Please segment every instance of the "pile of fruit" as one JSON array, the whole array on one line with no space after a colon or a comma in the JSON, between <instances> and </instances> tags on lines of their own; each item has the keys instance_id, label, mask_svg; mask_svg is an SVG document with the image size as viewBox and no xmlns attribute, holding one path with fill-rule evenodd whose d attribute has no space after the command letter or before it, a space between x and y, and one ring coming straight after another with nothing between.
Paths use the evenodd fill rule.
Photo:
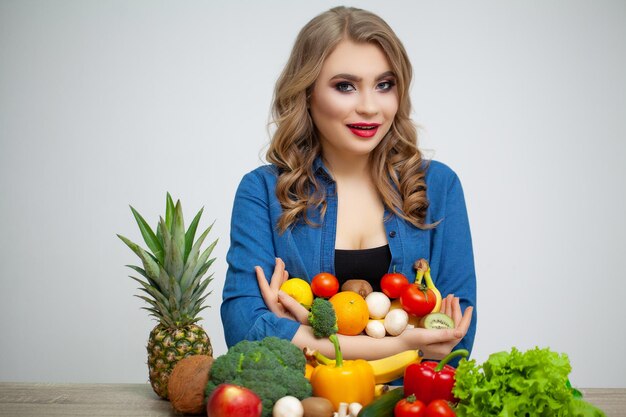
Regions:
<instances>
[{"instance_id":1,"label":"pile of fruit","mask_svg":"<svg viewBox=\"0 0 626 417\"><path fill-rule=\"evenodd\" d=\"M601 411L582 400L580 392L572 388L567 377L571 369L567 357L543 348L522 353L516 350L494 354L482 365L462 359L457 370L446 364L452 358L469 355L465 350L454 351L440 362L421 361L420 351L410 350L373 361L343 359L337 334L356 335L364 333L375 338L400 335L408 326L435 329L455 328L453 319L439 311L442 301L441 294L433 284L428 263L423 259L416 262L417 275L413 284L402 274L388 273L381 278L381 292L374 292L368 281L350 280L340 288L338 281L332 274L322 273L312 278L311 285L299 278L288 279L281 288L310 310L308 320L316 337L329 339L335 347L335 358L331 359L316 351L302 351L289 341L272 337L257 341L242 341L217 358L212 358L212 347L206 332L197 324L211 276L204 277L214 260L210 255L217 242L213 242L203 251L201 247L210 230L210 226L196 239L195 235L202 212L198 212L189 227L185 230L181 205L167 194L165 219L161 218L155 230L131 207L148 251L120 234L120 238L141 260L142 266L128 266L139 276L130 276L141 285L139 297L149 304L146 308L159 322L150 335L147 349L150 381L155 392L162 398L169 399L175 411L185 414L206 414L210 417L238 416L243 417L388 417L577 416L605 416ZM404 376L404 388L392 388L385 384Z\"/></svg>"},{"instance_id":2,"label":"pile of fruit","mask_svg":"<svg viewBox=\"0 0 626 417\"><path fill-rule=\"evenodd\" d=\"M439 311L442 301L441 293L435 286L431 277L429 265L425 259L421 259L414 264L417 271L415 283L410 283L406 276L396 272L385 274L381 279L381 292L374 291L368 281L355 279L346 281L340 288L337 278L330 274L323 272L313 278L310 285L304 280L299 278L291 278L281 286L281 290L290 295L306 308L310 308L314 297L328 298L335 310L339 334L350 335L366 334L375 338L400 335L407 327L420 327L432 329L454 328L455 324L451 317Z\"/></svg>"}]
</instances>

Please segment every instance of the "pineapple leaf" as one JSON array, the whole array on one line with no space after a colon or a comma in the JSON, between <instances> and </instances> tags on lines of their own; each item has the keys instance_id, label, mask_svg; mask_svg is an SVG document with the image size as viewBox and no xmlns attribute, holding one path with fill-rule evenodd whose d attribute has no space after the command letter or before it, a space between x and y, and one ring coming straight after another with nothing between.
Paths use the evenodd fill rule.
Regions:
<instances>
[{"instance_id":1,"label":"pineapple leaf","mask_svg":"<svg viewBox=\"0 0 626 417\"><path fill-rule=\"evenodd\" d=\"M171 329L176 328L175 323L173 318L169 316L162 316L158 318L160 322L164 327L169 328Z\"/></svg>"},{"instance_id":2,"label":"pineapple leaf","mask_svg":"<svg viewBox=\"0 0 626 417\"><path fill-rule=\"evenodd\" d=\"M198 262L195 269L193 273L194 276L197 276L201 270L207 271L204 267L205 264L212 251L216 245L218 241L217 239L209 245L202 254L198 260Z\"/></svg>"},{"instance_id":3,"label":"pineapple leaf","mask_svg":"<svg viewBox=\"0 0 626 417\"><path fill-rule=\"evenodd\" d=\"M180 309L188 309L191 301L191 297L195 289L197 288L200 281L202 277L200 276L196 276L191 283L184 291L182 295L182 299L183 305Z\"/></svg>"},{"instance_id":4,"label":"pineapple leaf","mask_svg":"<svg viewBox=\"0 0 626 417\"><path fill-rule=\"evenodd\" d=\"M182 274L182 255L179 249L174 243L174 239L170 231L167 227L166 223L161 217L159 227L163 237L165 256L165 261L164 266L168 276L180 279L180 274ZM178 271L178 262L180 262L180 271ZM169 283L169 278L165 281Z\"/></svg>"},{"instance_id":5,"label":"pineapple leaf","mask_svg":"<svg viewBox=\"0 0 626 417\"><path fill-rule=\"evenodd\" d=\"M170 277L169 275L163 266L160 266L160 272L159 279L161 290L160 292L166 297L170 296L169 295L170 288L169 287L169 283Z\"/></svg>"},{"instance_id":6,"label":"pineapple leaf","mask_svg":"<svg viewBox=\"0 0 626 417\"><path fill-rule=\"evenodd\" d=\"M165 223L169 229L167 230L171 230L172 222L175 210L174 204L171 196L169 192L167 192L166 199L166 216Z\"/></svg>"},{"instance_id":7,"label":"pineapple leaf","mask_svg":"<svg viewBox=\"0 0 626 417\"><path fill-rule=\"evenodd\" d=\"M177 313L180 303L180 299L181 295L180 287L174 278L170 276L170 287L169 302L171 307L172 307L170 311L175 315Z\"/></svg>"},{"instance_id":8,"label":"pineapple leaf","mask_svg":"<svg viewBox=\"0 0 626 417\"><path fill-rule=\"evenodd\" d=\"M160 318L159 314L155 309L147 307L142 307L140 308L149 311L150 313L149 315L156 318L158 320L160 320Z\"/></svg>"},{"instance_id":9,"label":"pineapple leaf","mask_svg":"<svg viewBox=\"0 0 626 417\"><path fill-rule=\"evenodd\" d=\"M212 294L212 291L210 291L207 293L202 297L198 300L198 305L202 305L207 298ZM205 306L203 307L207 307L209 306Z\"/></svg>"},{"instance_id":10,"label":"pineapple leaf","mask_svg":"<svg viewBox=\"0 0 626 417\"><path fill-rule=\"evenodd\" d=\"M169 303L167 299L163 295L161 292L159 292L156 288L152 287L143 281L133 276L128 276L138 282L144 288L139 288L152 296L154 300L158 301L164 305L165 307L169 307Z\"/></svg>"},{"instance_id":11,"label":"pineapple leaf","mask_svg":"<svg viewBox=\"0 0 626 417\"><path fill-rule=\"evenodd\" d=\"M190 257L187 262L180 282L182 291L185 292L191 287L192 287L195 280L192 274L196 267L197 261ZM190 282L188 281L193 280Z\"/></svg>"},{"instance_id":12,"label":"pineapple leaf","mask_svg":"<svg viewBox=\"0 0 626 417\"><path fill-rule=\"evenodd\" d=\"M211 229L212 225L204 231L193 246L186 261L183 275L181 279L181 289L186 290L189 285L189 280L193 278L197 271L198 259L198 255L200 248L206 237Z\"/></svg>"},{"instance_id":13,"label":"pineapple leaf","mask_svg":"<svg viewBox=\"0 0 626 417\"><path fill-rule=\"evenodd\" d=\"M209 260L199 269L198 268L197 276L201 276L204 275L204 274L215 260L217 258L213 258Z\"/></svg>"},{"instance_id":14,"label":"pineapple leaf","mask_svg":"<svg viewBox=\"0 0 626 417\"><path fill-rule=\"evenodd\" d=\"M145 278L147 279L149 284L153 287L160 289L157 281L154 280L148 276L144 269L141 268L137 266L131 265L125 265L128 267L134 270L140 274ZM132 275L131 278L133 278Z\"/></svg>"},{"instance_id":15,"label":"pineapple leaf","mask_svg":"<svg viewBox=\"0 0 626 417\"><path fill-rule=\"evenodd\" d=\"M149 307L142 307L140 308L148 311L152 313L149 315L151 315L156 317L159 313L156 309Z\"/></svg>"},{"instance_id":16,"label":"pineapple leaf","mask_svg":"<svg viewBox=\"0 0 626 417\"><path fill-rule=\"evenodd\" d=\"M202 319L201 317L197 317L200 312L205 309L209 307L207 306L203 306L199 308L198 308L193 311L193 317L195 317L199 320Z\"/></svg>"},{"instance_id":17,"label":"pineapple leaf","mask_svg":"<svg viewBox=\"0 0 626 417\"><path fill-rule=\"evenodd\" d=\"M179 200L176 205L176 209L172 225L170 251L166 253L166 267L170 275L171 275L178 281L180 281L183 273L184 263L183 259L185 248L185 233L183 216L181 204Z\"/></svg>"},{"instance_id":18,"label":"pineapple leaf","mask_svg":"<svg viewBox=\"0 0 626 417\"><path fill-rule=\"evenodd\" d=\"M155 235L152 229L141 215L130 205L131 210L140 230L144 240L149 248L157 259L161 262L163 262L163 248L161 244Z\"/></svg>"},{"instance_id":19,"label":"pineapple leaf","mask_svg":"<svg viewBox=\"0 0 626 417\"><path fill-rule=\"evenodd\" d=\"M190 304L194 305L199 303L199 297L203 294L206 289L208 285L212 280L212 275L206 279L200 283L200 284L195 290L189 298L190 300Z\"/></svg>"},{"instance_id":20,"label":"pineapple leaf","mask_svg":"<svg viewBox=\"0 0 626 417\"><path fill-rule=\"evenodd\" d=\"M183 259L186 264L189 255L192 250L192 246L194 246L195 235L199 221L203 212L204 208L201 208L192 221L188 229L185 233L185 250Z\"/></svg>"},{"instance_id":21,"label":"pineapple leaf","mask_svg":"<svg viewBox=\"0 0 626 417\"><path fill-rule=\"evenodd\" d=\"M142 260L144 267L145 271L149 277L153 279L158 280L159 274L159 265L151 255L143 249L125 237L118 234L117 236L128 246Z\"/></svg>"},{"instance_id":22,"label":"pineapple leaf","mask_svg":"<svg viewBox=\"0 0 626 417\"><path fill-rule=\"evenodd\" d=\"M159 225L160 224L157 224L156 231L156 237L162 247L164 246L163 238L161 232Z\"/></svg>"},{"instance_id":23,"label":"pineapple leaf","mask_svg":"<svg viewBox=\"0 0 626 417\"><path fill-rule=\"evenodd\" d=\"M158 306L157 305L157 302L152 299L149 298L141 295L136 295L134 296L143 300L154 307Z\"/></svg>"},{"instance_id":24,"label":"pineapple leaf","mask_svg":"<svg viewBox=\"0 0 626 417\"><path fill-rule=\"evenodd\" d=\"M171 243L170 229L167 226L166 222L161 216L157 227L157 231L161 237L164 253L167 254L169 250L169 246ZM163 264L165 266L165 258Z\"/></svg>"}]
</instances>

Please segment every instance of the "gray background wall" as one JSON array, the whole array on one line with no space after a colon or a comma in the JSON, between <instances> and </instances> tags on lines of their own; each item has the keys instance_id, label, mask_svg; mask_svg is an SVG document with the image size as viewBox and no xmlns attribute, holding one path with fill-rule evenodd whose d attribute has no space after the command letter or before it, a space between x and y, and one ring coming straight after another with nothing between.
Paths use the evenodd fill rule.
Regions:
<instances>
[{"instance_id":1,"label":"gray background wall","mask_svg":"<svg viewBox=\"0 0 626 417\"><path fill-rule=\"evenodd\" d=\"M232 199L241 175L261 164L273 85L286 59L298 31L312 16L337 4L329 1L204 2L126 1L2 1L0 8L0 381L146 382L145 344L152 325L124 265L137 262L134 256L114 235L121 232L137 242L141 239L127 204L132 204L154 224L163 211L166 190L182 200L188 221L202 205L205 209L204 226L216 218L213 237L219 237L213 290L203 322L219 355L226 351L219 315ZM416 72L412 90L414 120L422 126L420 143L428 154L456 169L464 185L475 245L480 317L474 355L480 362L493 352L512 348L548 347L570 355L574 385L590 387L626 386L626 363L623 359L626 234L626 165L626 3L619 1L480 1L468 2L355 1L351 4L377 12L394 28L408 50Z\"/></svg>"}]
</instances>

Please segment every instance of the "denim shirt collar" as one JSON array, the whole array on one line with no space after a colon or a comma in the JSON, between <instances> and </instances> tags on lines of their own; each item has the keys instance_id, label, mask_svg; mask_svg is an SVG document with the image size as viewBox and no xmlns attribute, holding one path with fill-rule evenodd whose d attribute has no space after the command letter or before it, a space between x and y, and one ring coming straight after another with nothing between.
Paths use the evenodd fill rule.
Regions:
<instances>
[{"instance_id":1,"label":"denim shirt collar","mask_svg":"<svg viewBox=\"0 0 626 417\"><path fill-rule=\"evenodd\" d=\"M323 162L321 155L318 155L315 159L313 163L313 173L318 177L325 181L327 183L333 183L335 182L332 176Z\"/></svg>"}]
</instances>

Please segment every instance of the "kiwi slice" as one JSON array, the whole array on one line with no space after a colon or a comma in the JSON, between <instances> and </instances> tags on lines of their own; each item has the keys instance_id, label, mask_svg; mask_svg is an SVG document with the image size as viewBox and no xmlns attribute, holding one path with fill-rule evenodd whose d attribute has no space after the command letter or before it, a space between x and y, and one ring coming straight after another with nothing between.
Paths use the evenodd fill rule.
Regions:
<instances>
[{"instance_id":1,"label":"kiwi slice","mask_svg":"<svg viewBox=\"0 0 626 417\"><path fill-rule=\"evenodd\" d=\"M431 313L423 317L420 322L420 327L423 327L427 329L453 329L455 326L454 320L450 317L443 313L438 312L434 313Z\"/></svg>"}]
</instances>

